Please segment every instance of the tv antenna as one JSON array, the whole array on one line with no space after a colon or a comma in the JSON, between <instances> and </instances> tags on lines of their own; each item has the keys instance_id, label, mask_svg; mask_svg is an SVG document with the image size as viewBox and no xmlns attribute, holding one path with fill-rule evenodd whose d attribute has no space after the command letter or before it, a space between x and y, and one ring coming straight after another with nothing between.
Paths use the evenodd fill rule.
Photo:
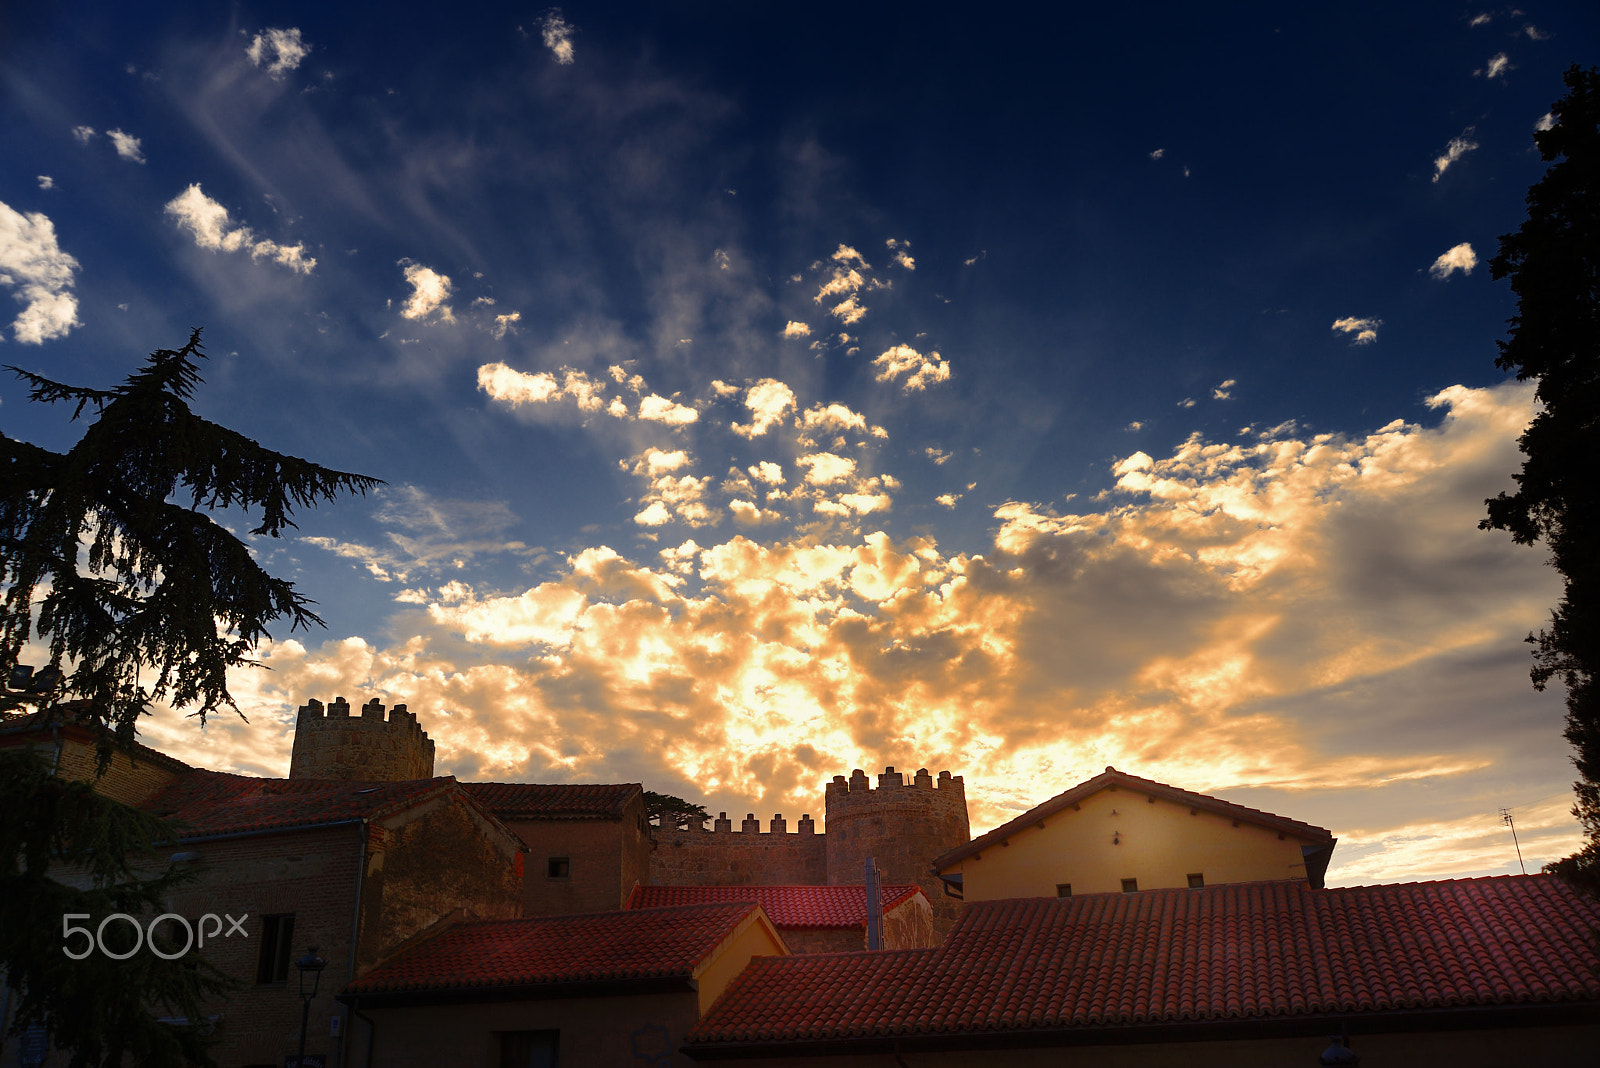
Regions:
<instances>
[{"instance_id":1,"label":"tv antenna","mask_svg":"<svg viewBox=\"0 0 1600 1068\"><path fill-rule=\"evenodd\" d=\"M1502 822L1511 829L1512 834L1522 872L1526 876L1526 870L1520 850L1520 845L1517 840L1513 815L1510 809L1502 807L1498 810Z\"/></svg>"}]
</instances>

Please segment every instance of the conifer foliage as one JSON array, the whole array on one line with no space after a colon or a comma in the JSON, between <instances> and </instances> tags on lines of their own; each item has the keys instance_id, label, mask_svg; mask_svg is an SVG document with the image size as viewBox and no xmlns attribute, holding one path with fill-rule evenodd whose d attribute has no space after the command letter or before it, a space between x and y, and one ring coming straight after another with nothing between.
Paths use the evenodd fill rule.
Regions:
<instances>
[{"instance_id":1,"label":"conifer foliage","mask_svg":"<svg viewBox=\"0 0 1600 1068\"><path fill-rule=\"evenodd\" d=\"M269 622L287 617L290 630L322 623L290 582L270 576L252 557L249 547L207 513L216 509L238 509L261 518L251 534L277 537L292 523L293 510L373 488L380 480L331 470L275 451L194 414L189 407L203 357L199 329L180 350L157 350L119 387L104 390L66 385L14 367L8 368L29 384L32 401L72 404L74 421L92 410L96 416L76 445L62 455L0 434L0 583L5 589L0 625L0 670L10 673L29 639L49 648L48 678L59 677L40 703L79 698L102 731L101 763L109 759L111 741L132 743L138 718L157 700L205 716L224 707L237 709L227 687L227 669L246 663Z\"/></svg>"},{"instance_id":2,"label":"conifer foliage","mask_svg":"<svg viewBox=\"0 0 1600 1068\"><path fill-rule=\"evenodd\" d=\"M1550 126L1533 135L1542 158L1552 164L1527 195L1528 217L1517 232L1502 236L1491 270L1495 279L1508 278L1518 301L1518 313L1510 322L1509 340L1501 342L1497 365L1535 382L1541 407L1519 442L1525 457L1516 492L1487 500L1488 516L1479 526L1508 530L1518 543L1545 542L1566 585L1547 629L1528 638L1535 646L1532 680L1538 690L1557 678L1567 690L1566 738L1572 743L1578 775L1575 810L1589 842L1582 852L1552 867L1571 875L1585 874L1600 887L1600 189L1600 69L1571 67L1563 77L1569 92L1552 106Z\"/></svg>"}]
</instances>

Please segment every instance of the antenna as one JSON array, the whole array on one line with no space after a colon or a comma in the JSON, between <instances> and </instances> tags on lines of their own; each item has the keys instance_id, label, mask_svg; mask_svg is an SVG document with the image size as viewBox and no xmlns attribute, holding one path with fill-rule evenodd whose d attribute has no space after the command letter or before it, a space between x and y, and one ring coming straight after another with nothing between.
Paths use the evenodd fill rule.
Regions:
<instances>
[{"instance_id":1,"label":"antenna","mask_svg":"<svg viewBox=\"0 0 1600 1068\"><path fill-rule=\"evenodd\" d=\"M1512 811L1503 807L1498 810L1502 822L1511 829L1512 834L1522 872L1526 876L1526 869L1520 851L1520 845L1517 840Z\"/></svg>"}]
</instances>

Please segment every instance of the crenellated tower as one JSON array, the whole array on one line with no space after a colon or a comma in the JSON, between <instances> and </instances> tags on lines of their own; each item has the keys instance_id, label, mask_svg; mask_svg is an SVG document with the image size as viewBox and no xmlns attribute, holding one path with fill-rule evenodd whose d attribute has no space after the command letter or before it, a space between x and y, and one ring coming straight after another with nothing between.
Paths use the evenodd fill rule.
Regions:
<instances>
[{"instance_id":1,"label":"crenellated tower","mask_svg":"<svg viewBox=\"0 0 1600 1068\"><path fill-rule=\"evenodd\" d=\"M385 706L375 698L362 706L359 716L353 716L344 697L338 697L326 708L315 698L299 708L289 778L373 782L386 782L433 777L434 745L404 704L395 704L385 719Z\"/></svg>"},{"instance_id":2,"label":"crenellated tower","mask_svg":"<svg viewBox=\"0 0 1600 1068\"><path fill-rule=\"evenodd\" d=\"M862 882L865 858L873 857L885 883L922 885L938 915L954 916L959 906L944 895L942 883L930 868L932 859L969 841L970 829L962 777L941 771L936 781L926 768L918 770L909 783L892 765L879 776L875 790L863 770L856 769L848 780L840 774L827 784L825 793L827 873L829 885L850 885Z\"/></svg>"}]
</instances>

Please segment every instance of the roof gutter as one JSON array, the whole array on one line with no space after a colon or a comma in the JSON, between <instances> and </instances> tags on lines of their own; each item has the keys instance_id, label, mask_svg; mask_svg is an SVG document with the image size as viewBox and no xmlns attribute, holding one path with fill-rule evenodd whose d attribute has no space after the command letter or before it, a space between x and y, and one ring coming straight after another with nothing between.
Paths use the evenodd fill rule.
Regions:
<instances>
[{"instance_id":1,"label":"roof gutter","mask_svg":"<svg viewBox=\"0 0 1600 1068\"><path fill-rule=\"evenodd\" d=\"M1451 1007L1435 1009L1311 1014L1267 1019L1225 1019L1104 1026L1065 1027L903 1035L874 1035L837 1039L804 1039L684 1044L679 1051L696 1061L864 1054L892 1054L1068 1047L1145 1045L1186 1042L1316 1037L1347 1030L1351 1036L1400 1033L1465 1031L1498 1028L1600 1024L1600 1001L1580 1002Z\"/></svg>"},{"instance_id":2,"label":"roof gutter","mask_svg":"<svg viewBox=\"0 0 1600 1068\"><path fill-rule=\"evenodd\" d=\"M337 1000L353 1005L358 1001L367 1010L432 1005L473 1004L504 1001L523 1001L695 991L699 986L688 973L677 975L640 978L467 987L438 988L418 990L342 993L335 995Z\"/></svg>"}]
</instances>

